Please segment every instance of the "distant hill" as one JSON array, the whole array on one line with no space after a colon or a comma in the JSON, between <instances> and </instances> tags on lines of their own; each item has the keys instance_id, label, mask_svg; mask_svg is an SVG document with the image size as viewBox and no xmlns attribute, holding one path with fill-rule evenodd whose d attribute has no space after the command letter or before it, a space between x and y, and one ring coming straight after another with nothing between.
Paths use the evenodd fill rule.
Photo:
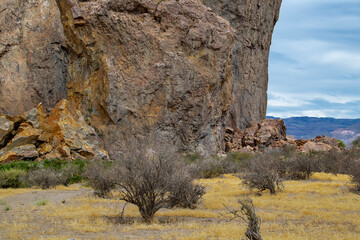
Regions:
<instances>
[{"instance_id":1,"label":"distant hill","mask_svg":"<svg viewBox=\"0 0 360 240\"><path fill-rule=\"evenodd\" d=\"M360 136L360 119L343 119L327 118L305 117L293 117L289 118L283 119L287 128L287 134L293 136L298 139L311 139L317 136L325 135L329 137L334 137L341 140L348 145L355 139ZM273 119L279 119L275 117L269 116L266 118Z\"/></svg>"}]
</instances>

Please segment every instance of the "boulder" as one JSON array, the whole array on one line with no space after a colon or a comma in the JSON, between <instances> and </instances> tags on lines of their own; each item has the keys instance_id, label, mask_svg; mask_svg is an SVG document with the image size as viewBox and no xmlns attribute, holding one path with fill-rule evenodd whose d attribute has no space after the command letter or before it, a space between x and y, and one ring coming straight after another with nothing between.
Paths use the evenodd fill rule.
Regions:
<instances>
[{"instance_id":1,"label":"boulder","mask_svg":"<svg viewBox=\"0 0 360 240\"><path fill-rule=\"evenodd\" d=\"M328 151L332 149L332 146L329 145L324 143L311 141L307 141L303 146L302 145L301 152L305 152L316 151L314 152L323 151Z\"/></svg>"},{"instance_id":2,"label":"boulder","mask_svg":"<svg viewBox=\"0 0 360 240\"><path fill-rule=\"evenodd\" d=\"M48 123L50 126L51 136L50 138L53 145L63 158L70 158L73 151L83 158L93 158L97 156L101 158L107 157L107 152L103 150L102 144L94 129L85 122L85 120L80 111L73 108L67 100L61 100L55 107L48 118Z\"/></svg>"},{"instance_id":3,"label":"boulder","mask_svg":"<svg viewBox=\"0 0 360 240\"><path fill-rule=\"evenodd\" d=\"M108 158L108 154L104 149L102 140L98 136L94 129L85 122L84 118L80 112L72 107L70 103L66 100L62 100L56 106L48 117L45 112L41 104L25 113L20 116L8 117L2 117L3 125L4 133L8 132L8 136L6 139L6 146L0 147L0 162L8 162L23 159L41 159L60 158L73 159L80 158L84 159L101 158Z\"/></svg>"},{"instance_id":4,"label":"boulder","mask_svg":"<svg viewBox=\"0 0 360 240\"><path fill-rule=\"evenodd\" d=\"M4 163L13 161L25 159L25 160L30 159L35 159L38 157L38 153L35 145L31 144L25 144L27 145L22 145L11 148L11 150L6 151L6 153L4 155L0 154L0 163Z\"/></svg>"},{"instance_id":5,"label":"boulder","mask_svg":"<svg viewBox=\"0 0 360 240\"><path fill-rule=\"evenodd\" d=\"M340 150L339 142L333 138L329 138L325 136L317 137L312 140L295 139L286 135L286 128L282 119L274 120L276 119L266 119L261 122L253 122L243 131L238 129L234 130L228 127L226 130L224 140L225 151L250 152L263 151L267 149L281 149L290 146L294 146L298 152L321 151L328 151L332 149Z\"/></svg>"},{"instance_id":6,"label":"boulder","mask_svg":"<svg viewBox=\"0 0 360 240\"><path fill-rule=\"evenodd\" d=\"M286 140L286 128L282 119L275 120L273 119L265 119L260 125L260 127L256 134L256 136L259 140L259 144L262 144L266 146L269 146L275 142L282 141Z\"/></svg>"},{"instance_id":7,"label":"boulder","mask_svg":"<svg viewBox=\"0 0 360 240\"><path fill-rule=\"evenodd\" d=\"M7 149L11 149L22 145L35 144L41 134L41 130L33 127L29 123L25 122L21 123L15 135L11 140L6 147Z\"/></svg>"}]
</instances>

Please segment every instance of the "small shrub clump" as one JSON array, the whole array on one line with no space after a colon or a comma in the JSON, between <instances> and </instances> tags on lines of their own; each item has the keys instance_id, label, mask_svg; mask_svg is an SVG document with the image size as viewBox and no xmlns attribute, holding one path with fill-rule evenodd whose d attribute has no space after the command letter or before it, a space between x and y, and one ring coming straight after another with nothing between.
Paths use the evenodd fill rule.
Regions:
<instances>
[{"instance_id":1,"label":"small shrub clump","mask_svg":"<svg viewBox=\"0 0 360 240\"><path fill-rule=\"evenodd\" d=\"M24 170L16 169L11 169L7 170L1 170L0 173L0 188L16 188L25 187L26 185L24 179L26 175L26 173Z\"/></svg>"},{"instance_id":2,"label":"small shrub clump","mask_svg":"<svg viewBox=\"0 0 360 240\"><path fill-rule=\"evenodd\" d=\"M151 222L155 213L162 208L172 208L180 205L192 208L205 192L203 188L194 184L186 166L179 158L165 154L161 154L157 156L149 156L141 155L133 159L128 159L122 162L121 168L119 168L117 182L118 189L120 192L120 199L137 206L142 217L145 222Z\"/></svg>"},{"instance_id":3,"label":"small shrub clump","mask_svg":"<svg viewBox=\"0 0 360 240\"><path fill-rule=\"evenodd\" d=\"M99 161L94 161L88 165L85 169L83 176L87 181L90 186L94 189L94 194L99 197L104 198L110 198L111 196L111 191L115 188L116 180L116 175L115 177L116 172L109 162Z\"/></svg>"},{"instance_id":4,"label":"small shrub clump","mask_svg":"<svg viewBox=\"0 0 360 240\"><path fill-rule=\"evenodd\" d=\"M30 161L20 161L4 164L0 164L0 188L16 188L30 186L37 186L43 188L47 188L62 184L67 185L73 183L82 181L81 172L85 166L85 161L79 159L74 161L54 159L47 159L38 162Z\"/></svg>"},{"instance_id":5,"label":"small shrub clump","mask_svg":"<svg viewBox=\"0 0 360 240\"><path fill-rule=\"evenodd\" d=\"M293 180L304 180L309 179L312 173L316 170L316 165L315 167L316 161L312 158L308 157L308 155L299 153L294 155L287 161L285 161L286 171L286 177Z\"/></svg>"},{"instance_id":6,"label":"small shrub clump","mask_svg":"<svg viewBox=\"0 0 360 240\"><path fill-rule=\"evenodd\" d=\"M353 166L349 172L349 174L351 178L351 182L352 182L354 186L353 189L355 193L360 194L360 161L356 161L358 162L354 162Z\"/></svg>"},{"instance_id":7,"label":"small shrub clump","mask_svg":"<svg viewBox=\"0 0 360 240\"><path fill-rule=\"evenodd\" d=\"M267 190L269 190L271 194L277 194L275 193L283 188L283 180L280 176L278 167L278 163L276 160L276 155L268 154L259 154L258 157L248 162L245 173L240 176L244 185L245 185L251 189L256 189L260 192Z\"/></svg>"},{"instance_id":8,"label":"small shrub clump","mask_svg":"<svg viewBox=\"0 0 360 240\"><path fill-rule=\"evenodd\" d=\"M63 183L64 181L61 172L51 169L38 169L27 173L26 182L31 186L35 186L39 187L43 189L47 189L51 187L54 187Z\"/></svg>"}]
</instances>

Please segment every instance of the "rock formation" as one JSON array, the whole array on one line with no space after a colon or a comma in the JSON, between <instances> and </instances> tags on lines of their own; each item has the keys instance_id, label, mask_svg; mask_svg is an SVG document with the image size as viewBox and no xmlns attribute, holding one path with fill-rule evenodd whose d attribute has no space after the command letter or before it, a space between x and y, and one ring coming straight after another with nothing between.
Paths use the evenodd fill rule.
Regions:
<instances>
[{"instance_id":1,"label":"rock formation","mask_svg":"<svg viewBox=\"0 0 360 240\"><path fill-rule=\"evenodd\" d=\"M74 109L67 100L61 100L55 107L49 116L46 116L45 112L41 104L35 108L17 117L4 116L0 116L0 140L2 145L0 145L0 162L8 162L23 159L35 160L56 158L77 159L108 158L108 154L104 149L102 141L97 135L94 129L86 124L84 119L80 112Z\"/></svg>"},{"instance_id":2,"label":"rock formation","mask_svg":"<svg viewBox=\"0 0 360 240\"><path fill-rule=\"evenodd\" d=\"M268 68L269 51L274 27L279 17L279 11L282 0L202 0L203 3L208 6L219 15L229 21L235 30L235 37L232 49L231 60L233 73L232 102L230 113L227 125L233 128L245 129L249 123L256 121L259 122L265 119L267 104Z\"/></svg>"},{"instance_id":3,"label":"rock formation","mask_svg":"<svg viewBox=\"0 0 360 240\"><path fill-rule=\"evenodd\" d=\"M49 110L62 98L66 98L76 109L80 110L86 123L92 126L103 140L112 158L116 158L133 147L144 145L173 145L179 151L199 151L203 153L214 153L222 149L225 126L244 129L249 122L260 121L265 117L266 103L268 53L273 29L278 17L281 0L268 1L264 0L202 0L167 0L163 1L145 0L109 0L89 1L67 0L35 0L18 2L6 1L0 7L0 98L4 99L0 104L0 114L19 114L34 107L40 102ZM79 150L64 139L57 146L67 145L72 151ZM58 154L69 153L68 149L58 150ZM21 129L35 127L22 124ZM35 154L32 146L29 151ZM50 134L56 128L50 128Z\"/></svg>"},{"instance_id":4,"label":"rock formation","mask_svg":"<svg viewBox=\"0 0 360 240\"><path fill-rule=\"evenodd\" d=\"M266 119L261 122L253 122L243 131L239 129L226 128L226 131L224 139L224 148L227 153L232 151L239 152L258 152L271 149L281 149L287 147L294 147L298 152L323 151L328 151L332 149L341 150L340 144L337 139L324 136L319 136L311 140L309 139L305 140L299 139L295 139L286 135L286 128L282 119Z\"/></svg>"},{"instance_id":5,"label":"rock formation","mask_svg":"<svg viewBox=\"0 0 360 240\"><path fill-rule=\"evenodd\" d=\"M60 19L60 13L55 1L47 0L23 1L2 0L0 6L0 114L7 114L18 115L35 107L42 101L45 111L50 111L61 99L66 98L67 94L66 86L68 62L68 55L65 49L65 39L62 25Z\"/></svg>"}]
</instances>

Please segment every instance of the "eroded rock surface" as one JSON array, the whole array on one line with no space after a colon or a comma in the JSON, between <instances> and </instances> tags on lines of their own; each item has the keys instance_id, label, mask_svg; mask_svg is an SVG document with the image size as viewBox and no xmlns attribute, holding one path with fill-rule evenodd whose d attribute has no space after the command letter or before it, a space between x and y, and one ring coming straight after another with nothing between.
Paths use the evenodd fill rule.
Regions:
<instances>
[{"instance_id":1,"label":"eroded rock surface","mask_svg":"<svg viewBox=\"0 0 360 240\"><path fill-rule=\"evenodd\" d=\"M267 99L268 73L268 63L270 46L274 27L279 17L279 12L282 0L201 0L204 4L208 6L220 16L229 21L235 30L235 40L232 47L231 61L233 73L232 100L231 109L227 125L236 128L244 129L252 122L261 122L266 117Z\"/></svg>"},{"instance_id":2,"label":"eroded rock surface","mask_svg":"<svg viewBox=\"0 0 360 240\"><path fill-rule=\"evenodd\" d=\"M37 160L44 159L59 158L74 159L78 158L83 159L104 158L108 158L108 155L104 148L102 140L98 137L95 131L91 126L87 125L80 111L74 109L67 100L61 100L55 107L49 116L47 116L41 104L35 108L30 110L22 115L15 117L9 117L5 118L8 122L4 121L0 123L0 129L4 129L8 126L12 126L11 132L4 141L4 146L0 148L0 162L9 162L24 159Z\"/></svg>"},{"instance_id":3,"label":"eroded rock surface","mask_svg":"<svg viewBox=\"0 0 360 240\"><path fill-rule=\"evenodd\" d=\"M19 114L34 107L39 101L44 103L45 113L65 96L74 108L81 111L82 123L91 125L103 140L112 158L120 157L122 153L143 146L170 145L181 151L195 151L211 154L222 149L225 126L244 130L248 123L265 118L267 81L267 64L272 31L278 16L281 0L268 1L264 0L213 1L209 0L168 0L164 1L144 0L103 0L99 1L49 0L14 1L7 0L0 7L0 44L0 98L6 98L0 105L0 113ZM46 143L53 137L54 127L36 125L44 122L37 120L45 117L34 112L25 117L32 127L44 129L37 140ZM60 154L64 156L78 148L75 139L63 138L60 145L66 142L66 147L51 146ZM40 155L44 152L52 152L49 145L40 145L36 147Z\"/></svg>"},{"instance_id":4,"label":"eroded rock surface","mask_svg":"<svg viewBox=\"0 0 360 240\"><path fill-rule=\"evenodd\" d=\"M57 102L66 97L66 86L68 57L64 47L65 40L59 11L55 1L49 0L17 1L11 0L2 0L0 6L0 114L9 114L18 115L37 106L41 101L45 108L50 110L55 106Z\"/></svg>"}]
</instances>

